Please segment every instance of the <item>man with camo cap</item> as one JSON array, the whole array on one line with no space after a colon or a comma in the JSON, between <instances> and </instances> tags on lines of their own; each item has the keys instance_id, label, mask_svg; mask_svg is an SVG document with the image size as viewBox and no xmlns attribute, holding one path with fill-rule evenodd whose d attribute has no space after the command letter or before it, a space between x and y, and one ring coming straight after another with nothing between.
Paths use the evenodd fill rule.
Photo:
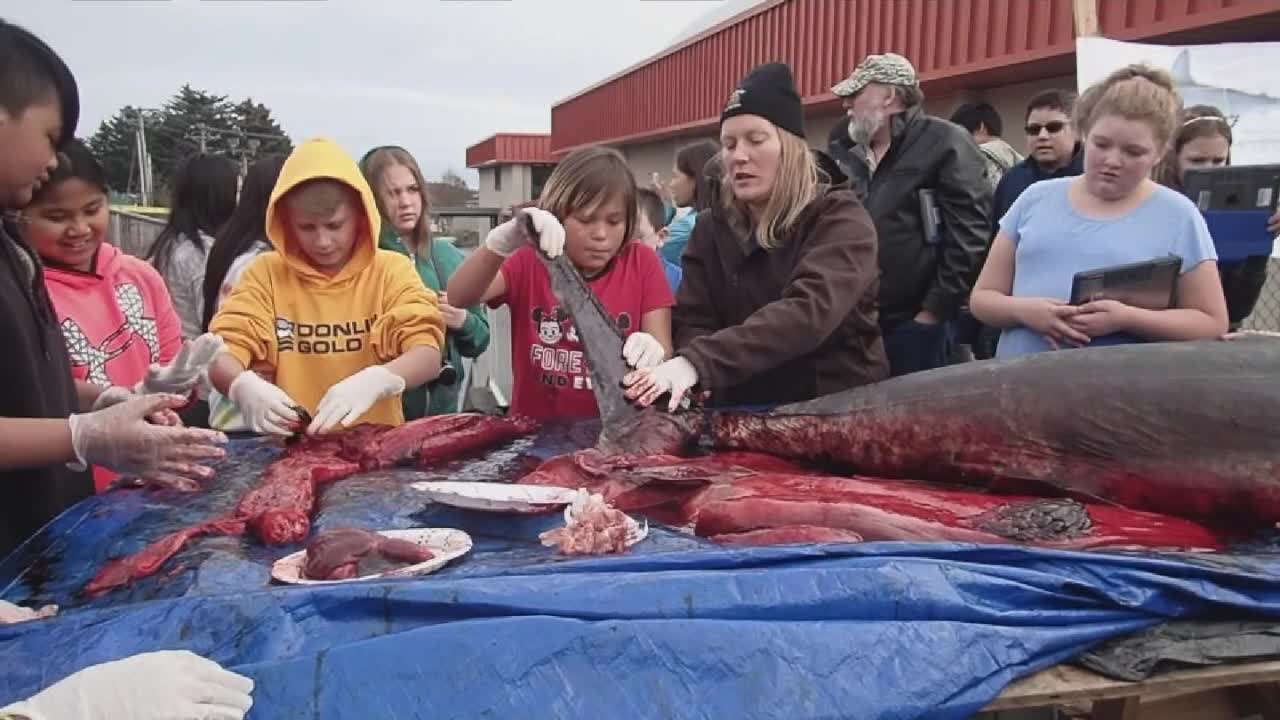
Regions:
<instances>
[{"instance_id":1,"label":"man with camo cap","mask_svg":"<svg viewBox=\"0 0 1280 720\"><path fill-rule=\"evenodd\" d=\"M950 323L966 303L989 237L991 190L984 178L985 165L976 143L962 127L923 112L924 97L913 65L901 54L868 55L832 92L842 100L848 119L831 132L828 149L864 193L864 203L877 228L881 274L880 322L894 376L945 365L949 354Z\"/></svg>"}]
</instances>

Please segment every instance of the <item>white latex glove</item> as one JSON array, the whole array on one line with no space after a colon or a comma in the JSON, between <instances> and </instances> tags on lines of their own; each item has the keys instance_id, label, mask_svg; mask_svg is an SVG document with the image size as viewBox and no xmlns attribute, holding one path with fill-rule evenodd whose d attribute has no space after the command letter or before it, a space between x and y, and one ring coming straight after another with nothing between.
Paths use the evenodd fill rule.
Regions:
<instances>
[{"instance_id":1,"label":"white latex glove","mask_svg":"<svg viewBox=\"0 0 1280 720\"><path fill-rule=\"evenodd\" d=\"M565 238L565 231L558 219L550 212L537 208L524 209L512 219L491 230L485 240L485 246L493 252L507 258L525 245L536 242L537 247L549 258L554 258L563 253ZM524 215L529 217L538 234L538 238L530 238L525 229Z\"/></svg>"},{"instance_id":2,"label":"white latex glove","mask_svg":"<svg viewBox=\"0 0 1280 720\"><path fill-rule=\"evenodd\" d=\"M91 666L69 676L29 699L4 708L0 711L33 720L187 720L241 720L252 705L253 680L224 669L216 663L187 651L161 651L136 655L120 660Z\"/></svg>"},{"instance_id":3,"label":"white latex glove","mask_svg":"<svg viewBox=\"0 0 1280 720\"><path fill-rule=\"evenodd\" d=\"M138 394L162 393L186 394L190 392L200 380L215 357L222 351L224 343L221 337L212 333L207 333L184 343L179 353L169 365L152 364L145 379L133 389Z\"/></svg>"},{"instance_id":4,"label":"white latex glove","mask_svg":"<svg viewBox=\"0 0 1280 720\"><path fill-rule=\"evenodd\" d=\"M70 415L69 422L73 447L81 470L88 465L97 465L124 475L132 475L162 483L189 484L189 480L203 480L213 476L213 469L199 463L203 461L222 459L226 453L219 446L228 440L222 433L210 430L157 425L147 421L150 416L182 406L186 403L186 398L173 395L151 395L136 398L100 411Z\"/></svg>"},{"instance_id":5,"label":"white latex glove","mask_svg":"<svg viewBox=\"0 0 1280 720\"><path fill-rule=\"evenodd\" d=\"M638 370L628 374L623 381L628 387L624 395L643 407L650 405L661 395L668 392L672 395L667 408L673 412L678 408L688 391L698 383L697 371L691 363L682 357L676 356L650 369Z\"/></svg>"},{"instance_id":6,"label":"white latex glove","mask_svg":"<svg viewBox=\"0 0 1280 720\"><path fill-rule=\"evenodd\" d=\"M308 434L320 434L330 431L338 425L349 426L380 400L403 393L406 384L403 378L382 366L370 366L333 385L326 393L319 404L316 414L308 430Z\"/></svg>"},{"instance_id":7,"label":"white latex glove","mask_svg":"<svg viewBox=\"0 0 1280 720\"><path fill-rule=\"evenodd\" d=\"M58 610L58 605L47 605L37 610L17 605L0 599L0 625L9 624L54 616Z\"/></svg>"},{"instance_id":8,"label":"white latex glove","mask_svg":"<svg viewBox=\"0 0 1280 720\"><path fill-rule=\"evenodd\" d=\"M657 366L662 363L666 353L665 349L655 337L645 332L635 332L628 336L622 349L623 357L629 366L636 369L643 369Z\"/></svg>"},{"instance_id":9,"label":"white latex glove","mask_svg":"<svg viewBox=\"0 0 1280 720\"><path fill-rule=\"evenodd\" d=\"M246 370L236 377L229 387L227 396L239 407L246 423L253 432L288 436L293 435L301 419L296 411L297 403L280 388L251 371Z\"/></svg>"},{"instance_id":10,"label":"white latex glove","mask_svg":"<svg viewBox=\"0 0 1280 720\"><path fill-rule=\"evenodd\" d=\"M92 406L91 411L97 411L102 410L138 397L133 391L127 388L119 386L111 386L103 391L96 399Z\"/></svg>"},{"instance_id":11,"label":"white latex glove","mask_svg":"<svg viewBox=\"0 0 1280 720\"><path fill-rule=\"evenodd\" d=\"M103 391L96 399L91 408L93 412L99 411L139 397L141 396L128 388L117 386L111 386ZM184 425L180 417L173 409L165 409L152 415L147 418L152 424L179 427Z\"/></svg>"}]
</instances>

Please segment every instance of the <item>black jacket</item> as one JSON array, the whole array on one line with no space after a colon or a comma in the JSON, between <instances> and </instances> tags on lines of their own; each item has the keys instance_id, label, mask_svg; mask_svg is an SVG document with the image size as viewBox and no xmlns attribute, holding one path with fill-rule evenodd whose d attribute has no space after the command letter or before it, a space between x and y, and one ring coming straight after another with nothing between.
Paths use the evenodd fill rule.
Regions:
<instances>
[{"instance_id":1,"label":"black jacket","mask_svg":"<svg viewBox=\"0 0 1280 720\"><path fill-rule=\"evenodd\" d=\"M67 353L52 305L45 290L43 273L33 252L0 227L0 344L5 350L0 355L0 417L19 418L65 418L77 410L77 398ZM72 472L63 465L0 472L0 560L59 513L93 493L91 474Z\"/></svg>"},{"instance_id":2,"label":"black jacket","mask_svg":"<svg viewBox=\"0 0 1280 720\"><path fill-rule=\"evenodd\" d=\"M917 106L891 118L892 145L873 173L869 169L864 154L849 137L842 121L830 137L829 153L845 167L852 187L865 193L863 201L874 222L879 239L879 263L881 268L880 321L883 327L893 327L925 309L945 319L953 317L966 302L989 238L991 193L981 152L971 136L955 123L926 115ZM940 242L927 245L921 208L920 190L932 190L941 222Z\"/></svg>"}]
</instances>

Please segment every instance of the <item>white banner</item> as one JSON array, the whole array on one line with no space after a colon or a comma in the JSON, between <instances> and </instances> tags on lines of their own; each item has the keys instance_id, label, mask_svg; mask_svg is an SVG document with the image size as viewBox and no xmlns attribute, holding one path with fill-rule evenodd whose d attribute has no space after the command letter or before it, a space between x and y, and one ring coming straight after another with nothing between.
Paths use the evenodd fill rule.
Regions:
<instances>
[{"instance_id":1,"label":"white banner","mask_svg":"<svg viewBox=\"0 0 1280 720\"><path fill-rule=\"evenodd\" d=\"M1144 63L1167 70L1172 74L1186 106L1201 104L1215 106L1234 122L1233 131L1232 163L1238 165L1280 163L1280 42L1177 46L1169 46L1124 42L1096 37L1077 38L1077 85L1081 91L1127 64Z\"/></svg>"}]
</instances>

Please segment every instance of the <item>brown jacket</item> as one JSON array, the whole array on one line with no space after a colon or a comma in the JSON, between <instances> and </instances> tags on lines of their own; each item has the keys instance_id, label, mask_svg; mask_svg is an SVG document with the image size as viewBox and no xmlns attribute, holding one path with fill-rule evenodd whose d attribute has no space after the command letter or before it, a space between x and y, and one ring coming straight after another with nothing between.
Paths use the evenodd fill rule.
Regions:
<instances>
[{"instance_id":1,"label":"brown jacket","mask_svg":"<svg viewBox=\"0 0 1280 720\"><path fill-rule=\"evenodd\" d=\"M701 212L682 260L683 274L673 318L677 354L687 359L698 371L700 387L712 390L716 405L775 404L805 400L884 379L890 374L877 319L879 280L876 231L869 216L850 189L830 189L804 209L794 228L771 253L733 231L721 209Z\"/></svg>"}]
</instances>

